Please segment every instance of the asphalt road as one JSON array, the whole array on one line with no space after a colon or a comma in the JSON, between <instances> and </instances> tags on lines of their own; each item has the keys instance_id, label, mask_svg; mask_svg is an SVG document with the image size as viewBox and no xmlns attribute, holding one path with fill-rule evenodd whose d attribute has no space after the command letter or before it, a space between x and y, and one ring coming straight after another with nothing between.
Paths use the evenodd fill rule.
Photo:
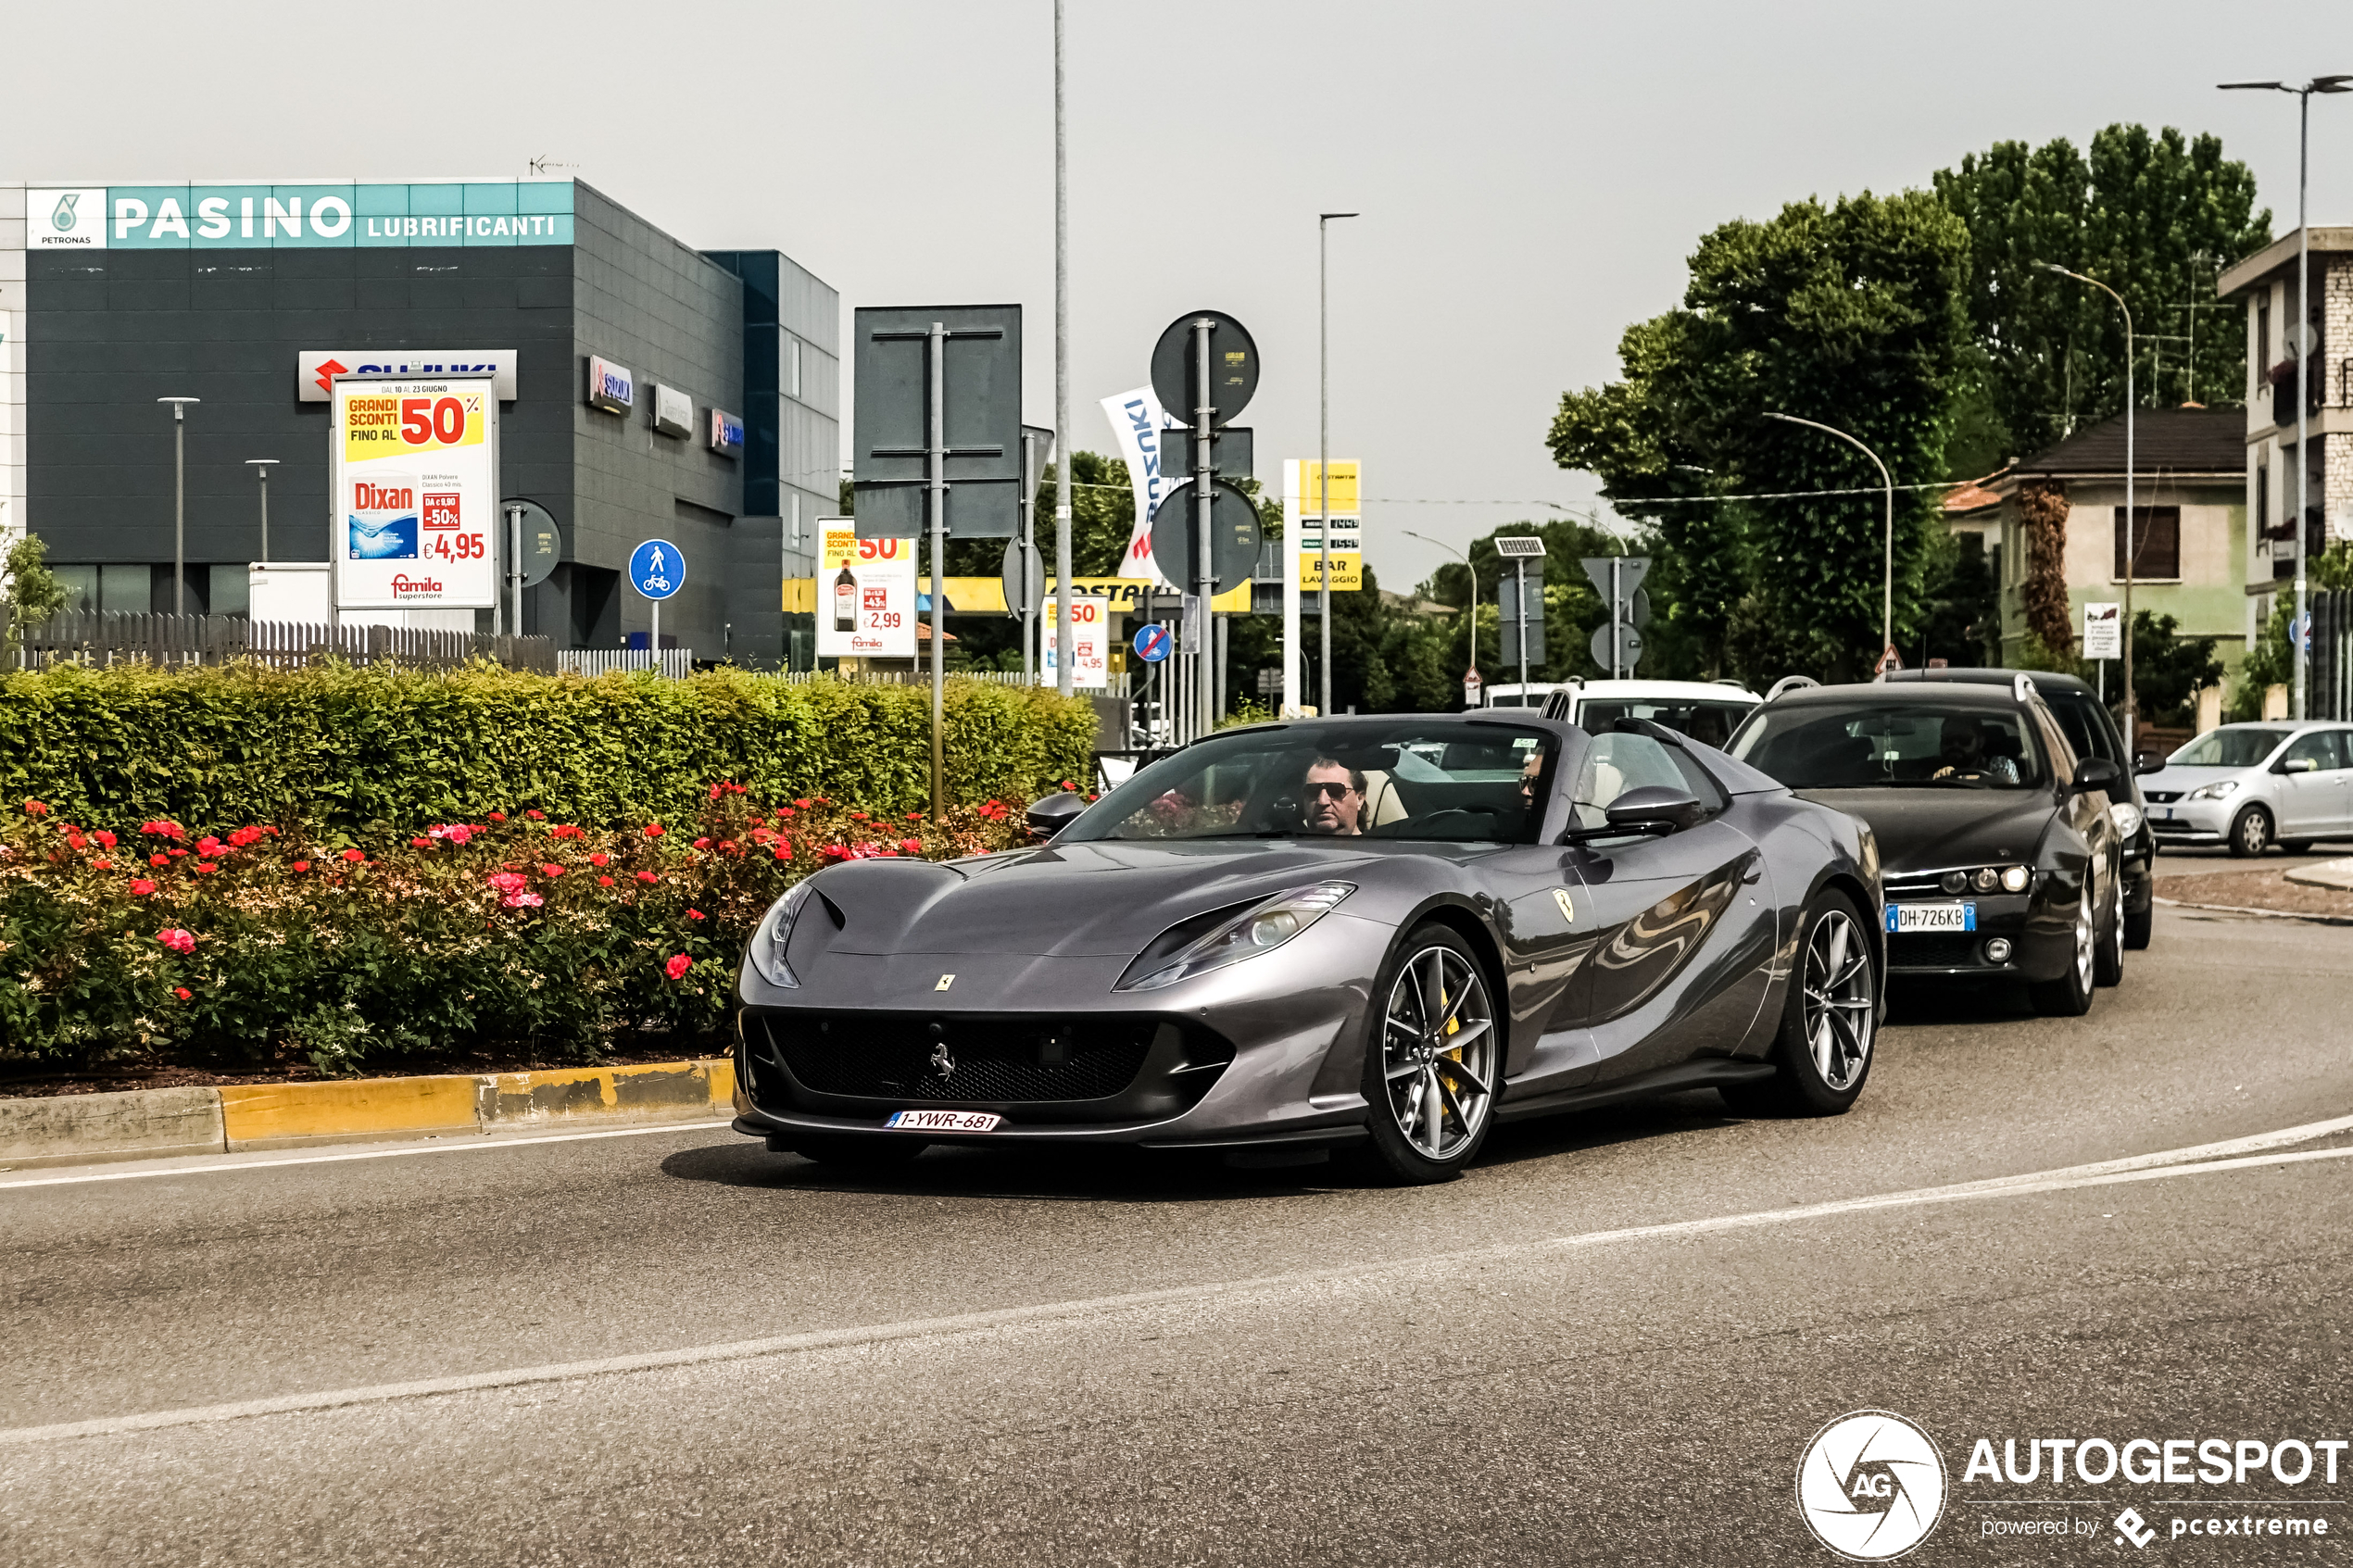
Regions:
<instances>
[{"instance_id":1,"label":"asphalt road","mask_svg":"<svg viewBox=\"0 0 2353 1568\"><path fill-rule=\"evenodd\" d=\"M2329 841L2317 844L2304 853L2291 854L2274 846L2259 857L2237 859L2220 847L2181 847L2162 849L2156 859L2156 875L2166 876L2246 871L2281 871L2299 865L2321 863L2353 856L2353 841Z\"/></svg>"},{"instance_id":2,"label":"asphalt road","mask_svg":"<svg viewBox=\"0 0 2353 1568\"><path fill-rule=\"evenodd\" d=\"M0 1562L44 1563L1273 1563L1828 1562L1793 1496L1801 1453L1825 1422L1864 1407L1899 1412L1934 1439L1947 1476L1941 1521L1908 1562L2047 1562L2142 1557L2111 1522L2128 1505L2158 1530L2145 1555L2202 1561L2338 1562L2353 1534L2353 1451L2296 1486L2258 1466L2244 1482L2013 1484L1968 1470L1976 1442L2353 1439L2353 1130L2261 1135L2353 1118L2353 930L2162 909L2156 942L2082 1021L2035 1020L1999 997L1950 988L1905 996L1858 1108L1832 1122L1735 1121L1709 1096L1501 1129L1480 1168L1441 1188L1386 1190L1327 1170L1287 1173L933 1150L895 1178L849 1181L716 1129L290 1161L240 1159L0 1174L6 1376L0 1380ZM2208 1516L2328 1520L2328 1536L2171 1537ZM2233 1139L2228 1157L2010 1181Z\"/></svg>"}]
</instances>

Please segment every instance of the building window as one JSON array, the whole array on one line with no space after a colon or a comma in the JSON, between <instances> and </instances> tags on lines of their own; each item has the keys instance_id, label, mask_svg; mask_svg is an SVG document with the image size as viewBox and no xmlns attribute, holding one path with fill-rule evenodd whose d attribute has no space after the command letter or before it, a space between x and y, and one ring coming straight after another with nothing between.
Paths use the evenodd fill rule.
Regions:
<instances>
[{"instance_id":1,"label":"building window","mask_svg":"<svg viewBox=\"0 0 2353 1568\"><path fill-rule=\"evenodd\" d=\"M2265 374L2271 366L2271 304L2268 290L2259 299L2256 311L2255 347L2250 398L2260 391Z\"/></svg>"},{"instance_id":2,"label":"building window","mask_svg":"<svg viewBox=\"0 0 2353 1568\"><path fill-rule=\"evenodd\" d=\"M787 333L783 339L782 365L784 386L786 395L799 400L802 395L800 343Z\"/></svg>"},{"instance_id":3,"label":"building window","mask_svg":"<svg viewBox=\"0 0 2353 1568\"><path fill-rule=\"evenodd\" d=\"M2258 555L2268 555L2270 550L2270 492L2268 465L2259 463L2256 470L2255 487L2255 533Z\"/></svg>"},{"instance_id":4,"label":"building window","mask_svg":"<svg viewBox=\"0 0 2353 1568\"><path fill-rule=\"evenodd\" d=\"M2131 544L2136 557L2128 574L2136 579L2177 579L2180 575L2179 553L2180 507L2136 508ZM2120 579L2127 576L2127 534L2125 508L2114 508L2114 576Z\"/></svg>"}]
</instances>

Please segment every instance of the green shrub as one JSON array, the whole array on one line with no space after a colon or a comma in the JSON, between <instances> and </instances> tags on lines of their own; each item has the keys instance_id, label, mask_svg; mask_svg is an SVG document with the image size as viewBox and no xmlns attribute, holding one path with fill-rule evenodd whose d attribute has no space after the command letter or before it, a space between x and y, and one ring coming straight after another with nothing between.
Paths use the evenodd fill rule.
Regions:
<instances>
[{"instance_id":1,"label":"green shrub","mask_svg":"<svg viewBox=\"0 0 2353 1568\"><path fill-rule=\"evenodd\" d=\"M332 666L286 671L241 665L178 672L140 666L0 674L0 800L45 799L67 820L271 823L354 841L418 822L465 821L535 806L564 821L611 825L693 807L711 778L728 778L772 800L820 794L890 812L929 804L929 691L925 687L783 681L727 669L672 681L647 674L548 677L481 666L450 675ZM951 680L947 686L946 773L951 800L1026 800L1066 779L1084 780L1096 728L1090 705L1049 690Z\"/></svg>"},{"instance_id":2,"label":"green shrub","mask_svg":"<svg viewBox=\"0 0 2353 1568\"><path fill-rule=\"evenodd\" d=\"M0 1057L84 1065L118 1057L252 1068L305 1056L323 1073L356 1072L367 1059L494 1048L555 1060L594 1060L628 1032L649 1031L677 1049L724 1048L734 965L765 909L796 879L837 859L879 856L955 857L1009 847L1023 840L1019 810L993 800L954 809L946 824L804 795L770 809L732 782L707 786L690 809L593 830L531 812L425 824L357 847L316 836L296 826L243 826L213 837L168 820L77 818L38 797L0 814Z\"/></svg>"}]
</instances>

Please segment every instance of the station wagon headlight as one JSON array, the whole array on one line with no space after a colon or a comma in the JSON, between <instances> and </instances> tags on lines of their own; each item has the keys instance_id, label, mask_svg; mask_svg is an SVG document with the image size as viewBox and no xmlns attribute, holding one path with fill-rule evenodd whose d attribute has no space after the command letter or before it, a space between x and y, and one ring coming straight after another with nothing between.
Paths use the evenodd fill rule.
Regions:
<instances>
[{"instance_id":1,"label":"station wagon headlight","mask_svg":"<svg viewBox=\"0 0 2353 1568\"><path fill-rule=\"evenodd\" d=\"M781 988L798 988L799 982L786 962L786 954L794 925L801 910L812 900L812 885L804 879L772 906L753 935L747 953L758 973L770 985Z\"/></svg>"},{"instance_id":2,"label":"station wagon headlight","mask_svg":"<svg viewBox=\"0 0 2353 1568\"><path fill-rule=\"evenodd\" d=\"M2111 819L2120 835L2128 838L2137 834L2143 824L2144 813L2139 807L2128 801L2114 803L2110 809Z\"/></svg>"},{"instance_id":3,"label":"station wagon headlight","mask_svg":"<svg viewBox=\"0 0 2353 1568\"><path fill-rule=\"evenodd\" d=\"M2018 893L2025 890L2031 879L2031 874L2028 869L2022 866L2013 866L2004 870L2001 874L2001 884L2006 892Z\"/></svg>"},{"instance_id":4,"label":"station wagon headlight","mask_svg":"<svg viewBox=\"0 0 2353 1568\"><path fill-rule=\"evenodd\" d=\"M1327 882L1277 895L1216 925L1171 952L1158 953L1159 940L1130 968L1131 974L1143 971L1139 978L1124 978L1114 989L1131 992L1158 989L1276 948L1300 935L1355 890L1355 884Z\"/></svg>"},{"instance_id":5,"label":"station wagon headlight","mask_svg":"<svg viewBox=\"0 0 2353 1568\"><path fill-rule=\"evenodd\" d=\"M2221 799L2235 792L2240 786L2237 780L2222 780L2199 787L2189 792L2186 798L2190 800L2209 800Z\"/></svg>"}]
</instances>

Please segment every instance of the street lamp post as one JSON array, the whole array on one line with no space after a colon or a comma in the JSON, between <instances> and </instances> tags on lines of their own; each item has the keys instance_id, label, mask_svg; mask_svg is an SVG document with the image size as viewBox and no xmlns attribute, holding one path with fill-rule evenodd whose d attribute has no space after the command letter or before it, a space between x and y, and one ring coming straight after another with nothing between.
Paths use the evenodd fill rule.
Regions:
<instances>
[{"instance_id":1,"label":"street lamp post","mask_svg":"<svg viewBox=\"0 0 2353 1568\"><path fill-rule=\"evenodd\" d=\"M1319 213L1319 445L1318 487L1320 508L1319 535L1320 570L1319 574L1320 713L1328 718L1332 709L1331 674L1331 558L1329 534L1331 474L1328 449L1328 321L1327 295L1327 227L1330 220L1354 218L1359 213Z\"/></svg>"},{"instance_id":2,"label":"street lamp post","mask_svg":"<svg viewBox=\"0 0 2353 1568\"><path fill-rule=\"evenodd\" d=\"M2124 734L2127 757L2137 757L2137 709L2134 684L2132 588L2136 565L2135 462L2135 408L2133 332L2130 309L2118 291L2091 277L2051 263L2043 263L2044 270L2097 287L2117 302L2125 323L2126 421L2125 523L2121 653L2123 685Z\"/></svg>"},{"instance_id":3,"label":"street lamp post","mask_svg":"<svg viewBox=\"0 0 2353 1568\"><path fill-rule=\"evenodd\" d=\"M1070 422L1068 353L1067 206L1063 0L1055 0L1053 14L1054 52L1055 322L1055 453L1058 479L1055 511L1057 690L1065 697L1074 691L1075 635L1072 618L1074 489L1071 460L1074 444Z\"/></svg>"},{"instance_id":4,"label":"street lamp post","mask_svg":"<svg viewBox=\"0 0 2353 1568\"><path fill-rule=\"evenodd\" d=\"M258 558L264 562L270 561L268 526L267 481L270 468L281 460L273 458L246 459L248 465L256 468L259 485L260 553Z\"/></svg>"},{"instance_id":5,"label":"street lamp post","mask_svg":"<svg viewBox=\"0 0 2353 1568\"><path fill-rule=\"evenodd\" d=\"M2290 632L2294 717L2300 721L2308 716L2306 630L2308 614L2308 559L2306 533L2309 501L2309 457L2307 417L2310 365L2309 270L2309 231L2306 207L2309 168L2309 107L2312 94L2334 94L2353 91L2353 75L2317 76L2299 87L2277 81L2218 84L2221 90L2272 90L2299 97L2298 278L2296 307L2298 317L2292 337L2296 356L2297 442L2296 446L2297 502L2295 522L2295 611Z\"/></svg>"},{"instance_id":6,"label":"street lamp post","mask_svg":"<svg viewBox=\"0 0 2353 1568\"><path fill-rule=\"evenodd\" d=\"M1887 655L1894 651L1892 605L1893 569L1893 485L1889 470L1874 451L1851 434L1830 425L1785 413L1768 411L1765 418L1806 426L1836 436L1853 445L1869 457L1881 472L1885 496L1885 532L1882 636L1883 651L1879 663L1882 674Z\"/></svg>"},{"instance_id":7,"label":"street lamp post","mask_svg":"<svg viewBox=\"0 0 2353 1568\"><path fill-rule=\"evenodd\" d=\"M1468 624L1467 646L1468 656L1467 671L1476 672L1476 572L1467 553L1452 546L1406 529L1406 535L1432 544L1455 555L1464 561L1466 569L1467 589L1466 621ZM1328 689L1329 674L1327 667L1324 673L1327 693ZM1328 644L1327 640L1325 658L1328 662ZM1524 705L1526 694L1523 689L1522 699Z\"/></svg>"},{"instance_id":8,"label":"street lamp post","mask_svg":"<svg viewBox=\"0 0 2353 1568\"><path fill-rule=\"evenodd\" d=\"M175 551L173 590L173 614L178 615L184 611L184 406L201 401L194 397L161 397L157 401L173 406L175 432Z\"/></svg>"}]
</instances>

